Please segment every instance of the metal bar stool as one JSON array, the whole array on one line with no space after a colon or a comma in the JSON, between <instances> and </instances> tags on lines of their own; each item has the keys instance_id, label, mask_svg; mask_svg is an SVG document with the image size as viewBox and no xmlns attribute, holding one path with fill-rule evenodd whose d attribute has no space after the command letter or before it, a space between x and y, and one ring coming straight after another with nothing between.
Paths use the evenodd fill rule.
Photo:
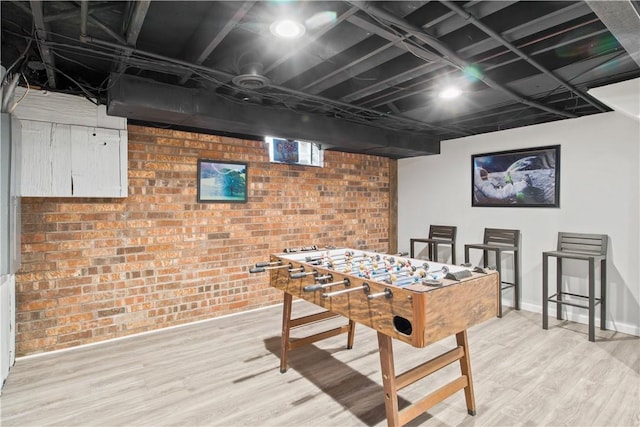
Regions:
<instances>
[{"instance_id":1,"label":"metal bar stool","mask_svg":"<svg viewBox=\"0 0 640 427\"><path fill-rule=\"evenodd\" d=\"M428 259L435 262L438 262L438 245L441 244L451 245L452 264L456 265L456 250L455 246L456 242L457 226L447 226L431 225L429 229L429 238L414 238L410 239L410 257L414 259L414 244L417 242L426 243L428 248Z\"/></svg>"},{"instance_id":2,"label":"metal bar stool","mask_svg":"<svg viewBox=\"0 0 640 427\"><path fill-rule=\"evenodd\" d=\"M558 232L557 251L543 251L543 329L548 329L548 302L556 303L557 313L557 319L562 321L562 305L568 305L588 309L588 341L595 341L595 306L600 303L600 330L606 330L606 298L606 258L608 242L608 236L597 234L585 234ZM576 294L562 291L562 262L564 258L587 261L588 265L588 295ZM555 257L557 261L556 278L556 294L548 296L548 257ZM600 264L600 298L595 298L595 264L598 260ZM564 296L587 299L588 305L579 304L564 300Z\"/></svg>"},{"instance_id":3,"label":"metal bar stool","mask_svg":"<svg viewBox=\"0 0 640 427\"><path fill-rule=\"evenodd\" d=\"M465 244L465 263L469 263L469 253L470 249L479 249L483 251L483 264L486 268L488 264L488 252L494 252L495 255L496 269L500 275L501 287L499 294L498 317L502 317L502 291L513 287L514 291L514 303L516 310L520 310L520 285L521 281L520 260L520 230L485 228L483 242L482 244ZM514 253L514 281L510 282L504 281L501 269L501 256L506 250Z\"/></svg>"}]
</instances>

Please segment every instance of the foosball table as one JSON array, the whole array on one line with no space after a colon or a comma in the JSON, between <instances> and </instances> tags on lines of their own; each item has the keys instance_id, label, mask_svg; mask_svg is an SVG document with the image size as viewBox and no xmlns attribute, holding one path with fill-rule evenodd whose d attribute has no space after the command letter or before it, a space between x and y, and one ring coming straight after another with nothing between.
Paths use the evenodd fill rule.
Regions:
<instances>
[{"instance_id":1,"label":"foosball table","mask_svg":"<svg viewBox=\"0 0 640 427\"><path fill-rule=\"evenodd\" d=\"M499 278L497 271L469 266L456 266L393 255L350 249L321 249L314 246L273 254L269 261L257 264L250 271L254 273L269 271L270 285L284 292L280 363L280 372L286 372L288 351L347 332L347 348L352 348L356 322L377 330L387 422L390 427L404 425L446 398L463 389L468 413L474 416L476 410L471 371L467 333L467 328L496 316L498 309ZM395 374L392 339L400 340L420 349L454 334L456 338L456 347L399 375ZM460 362L461 376L400 411L398 404L398 391L455 362ZM291 329L339 316L347 318L348 324L294 340L289 339ZM326 309L322 312L292 319L292 302L294 297L304 299Z\"/></svg>"}]
</instances>

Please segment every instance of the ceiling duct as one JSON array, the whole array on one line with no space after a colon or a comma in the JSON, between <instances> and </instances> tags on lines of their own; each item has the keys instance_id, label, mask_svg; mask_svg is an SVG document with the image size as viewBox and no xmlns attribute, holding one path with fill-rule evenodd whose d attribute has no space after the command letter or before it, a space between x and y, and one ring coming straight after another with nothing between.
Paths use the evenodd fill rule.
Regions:
<instances>
[{"instance_id":1,"label":"ceiling duct","mask_svg":"<svg viewBox=\"0 0 640 427\"><path fill-rule=\"evenodd\" d=\"M207 91L174 86L131 75L123 75L112 80L108 93L107 114L145 122L173 124L184 128L209 129L217 131L256 136L275 135L284 138L317 142L336 151L356 152L393 158L403 158L440 153L439 139L431 135L393 130L387 130L334 118L284 109L268 108L252 103L239 103Z\"/></svg>"}]
</instances>

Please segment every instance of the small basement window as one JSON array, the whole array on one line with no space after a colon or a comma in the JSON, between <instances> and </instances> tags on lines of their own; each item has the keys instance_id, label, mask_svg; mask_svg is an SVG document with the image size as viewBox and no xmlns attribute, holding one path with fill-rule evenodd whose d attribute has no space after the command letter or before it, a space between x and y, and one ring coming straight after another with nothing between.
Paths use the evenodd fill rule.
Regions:
<instances>
[{"instance_id":1,"label":"small basement window","mask_svg":"<svg viewBox=\"0 0 640 427\"><path fill-rule=\"evenodd\" d=\"M288 139L267 136L265 138L268 148L270 161L276 163L294 164L323 167L323 153L320 144L311 142Z\"/></svg>"}]
</instances>

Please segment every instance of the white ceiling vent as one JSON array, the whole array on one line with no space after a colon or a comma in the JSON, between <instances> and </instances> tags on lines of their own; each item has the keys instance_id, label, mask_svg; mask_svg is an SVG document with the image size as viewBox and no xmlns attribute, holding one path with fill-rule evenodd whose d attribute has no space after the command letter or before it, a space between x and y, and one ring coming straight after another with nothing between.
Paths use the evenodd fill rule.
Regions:
<instances>
[{"instance_id":1,"label":"white ceiling vent","mask_svg":"<svg viewBox=\"0 0 640 427\"><path fill-rule=\"evenodd\" d=\"M232 78L232 81L235 86L245 89L252 90L262 89L270 84L270 80L266 77L262 75L263 67L261 63L253 61L244 65L241 69L241 74Z\"/></svg>"},{"instance_id":2,"label":"white ceiling vent","mask_svg":"<svg viewBox=\"0 0 640 427\"><path fill-rule=\"evenodd\" d=\"M232 78L232 83L236 86L244 89L255 90L263 88L269 85L270 82L268 78L258 74L242 74Z\"/></svg>"}]
</instances>

